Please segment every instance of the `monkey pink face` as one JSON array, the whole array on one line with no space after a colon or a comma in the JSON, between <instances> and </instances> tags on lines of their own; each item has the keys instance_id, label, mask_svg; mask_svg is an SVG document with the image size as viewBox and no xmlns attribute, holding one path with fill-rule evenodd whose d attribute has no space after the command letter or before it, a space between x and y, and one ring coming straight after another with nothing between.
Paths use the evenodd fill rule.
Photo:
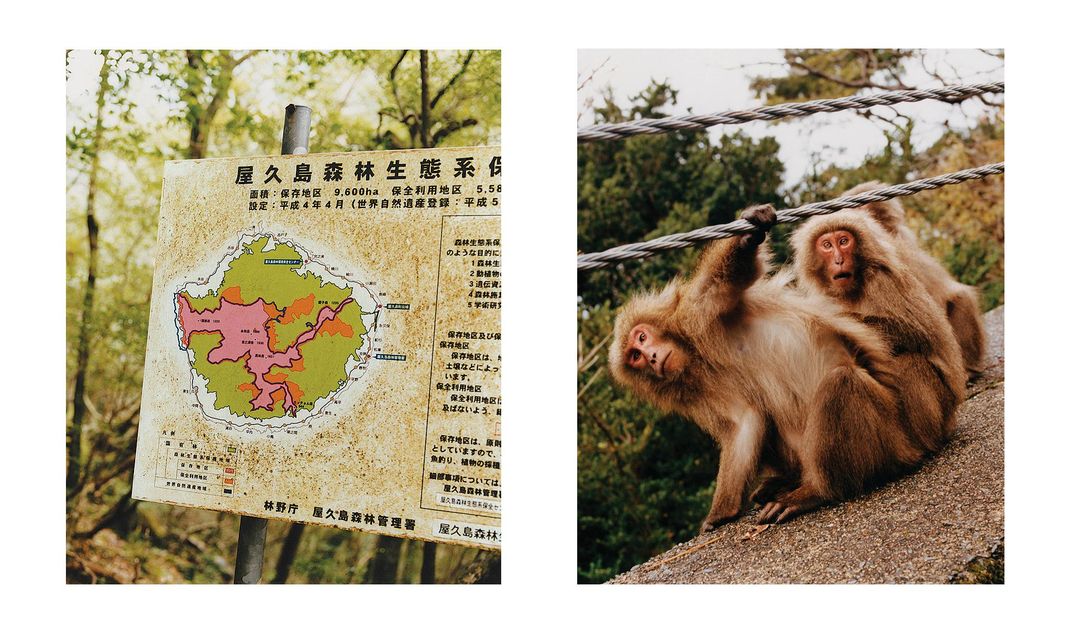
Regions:
<instances>
[{"instance_id":1,"label":"monkey pink face","mask_svg":"<svg viewBox=\"0 0 1072 624\"><path fill-rule=\"evenodd\" d=\"M838 230L821 235L816 241L815 249L822 261L823 272L827 286L836 291L843 292L849 292L856 284L856 238L851 232L844 230Z\"/></svg>"},{"instance_id":2,"label":"monkey pink face","mask_svg":"<svg viewBox=\"0 0 1072 624\"><path fill-rule=\"evenodd\" d=\"M682 349L671 339L663 335L653 327L647 324L638 324L631 330L626 350L626 364L635 370L651 374L660 379L673 380L684 370L685 355Z\"/></svg>"}]
</instances>

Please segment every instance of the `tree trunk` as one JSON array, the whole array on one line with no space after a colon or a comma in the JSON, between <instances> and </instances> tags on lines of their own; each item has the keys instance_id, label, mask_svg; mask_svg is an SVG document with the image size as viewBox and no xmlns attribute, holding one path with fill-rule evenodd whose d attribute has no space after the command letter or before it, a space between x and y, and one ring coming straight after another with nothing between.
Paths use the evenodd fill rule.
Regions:
<instances>
[{"instance_id":1,"label":"tree trunk","mask_svg":"<svg viewBox=\"0 0 1072 624\"><path fill-rule=\"evenodd\" d=\"M186 158L193 159L204 158L207 151L212 124L229 92L235 69L246 60L253 56L256 52L249 52L236 60L228 52L220 62L219 72L211 80L209 87L211 94L208 102L200 112L189 116L190 126L190 135ZM205 61L200 51L189 50L187 54L187 63L190 73L186 96L188 101L197 106L205 94L203 86L208 73Z\"/></svg>"},{"instance_id":2,"label":"tree trunk","mask_svg":"<svg viewBox=\"0 0 1072 624\"><path fill-rule=\"evenodd\" d=\"M190 128L189 140L186 157L192 159L203 158L204 152L207 145L207 129L205 128L203 111L192 110L189 116ZM186 54L189 73L187 80L187 99L194 104L198 103L203 79L200 75L203 70L204 62L201 51L193 50L187 50Z\"/></svg>"},{"instance_id":3,"label":"tree trunk","mask_svg":"<svg viewBox=\"0 0 1072 624\"><path fill-rule=\"evenodd\" d=\"M436 581L435 568L437 545L435 542L423 542L422 565L420 579L420 584L434 584Z\"/></svg>"},{"instance_id":4,"label":"tree trunk","mask_svg":"<svg viewBox=\"0 0 1072 624\"><path fill-rule=\"evenodd\" d=\"M106 95L109 89L108 80L110 69L107 57L109 50L101 50L104 59L99 75L99 87L97 101L97 115L90 157L90 167L86 205L86 221L89 251L86 284L82 305L81 326L77 350L71 427L68 451L68 469L66 483L69 491L76 487L80 480L81 462L82 429L86 410L86 381L90 345L89 336L91 329L97 267L99 226L95 216L95 203L100 165L100 154L103 130L103 117Z\"/></svg>"},{"instance_id":5,"label":"tree trunk","mask_svg":"<svg viewBox=\"0 0 1072 624\"><path fill-rule=\"evenodd\" d=\"M432 147L429 143L430 107L428 76L428 50L420 50L421 109L420 124L420 129L421 147Z\"/></svg>"},{"instance_id":6,"label":"tree trunk","mask_svg":"<svg viewBox=\"0 0 1072 624\"><path fill-rule=\"evenodd\" d=\"M387 584L395 582L399 561L402 539L388 536L378 536L375 550L375 554L370 566L366 581L375 584Z\"/></svg>"},{"instance_id":7,"label":"tree trunk","mask_svg":"<svg viewBox=\"0 0 1072 624\"><path fill-rule=\"evenodd\" d=\"M406 574L411 567L410 560L410 550L414 540L402 539L398 558L399 560L394 581L395 584L402 584L410 582Z\"/></svg>"},{"instance_id":8,"label":"tree trunk","mask_svg":"<svg viewBox=\"0 0 1072 624\"><path fill-rule=\"evenodd\" d=\"M290 526L287 534L278 559L274 576L271 582L273 584L285 584L288 578L290 570L295 559L298 548L304 531L305 524L295 523Z\"/></svg>"}]
</instances>

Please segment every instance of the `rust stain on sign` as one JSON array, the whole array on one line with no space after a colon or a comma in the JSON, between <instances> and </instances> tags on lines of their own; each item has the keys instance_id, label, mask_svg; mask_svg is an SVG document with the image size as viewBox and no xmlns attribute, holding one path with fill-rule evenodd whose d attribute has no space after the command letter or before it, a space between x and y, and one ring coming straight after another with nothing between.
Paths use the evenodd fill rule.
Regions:
<instances>
[{"instance_id":1,"label":"rust stain on sign","mask_svg":"<svg viewBox=\"0 0 1072 624\"><path fill-rule=\"evenodd\" d=\"M167 163L164 175L133 496L138 499L492 549L501 548L500 249L501 160L498 146L178 161Z\"/></svg>"}]
</instances>

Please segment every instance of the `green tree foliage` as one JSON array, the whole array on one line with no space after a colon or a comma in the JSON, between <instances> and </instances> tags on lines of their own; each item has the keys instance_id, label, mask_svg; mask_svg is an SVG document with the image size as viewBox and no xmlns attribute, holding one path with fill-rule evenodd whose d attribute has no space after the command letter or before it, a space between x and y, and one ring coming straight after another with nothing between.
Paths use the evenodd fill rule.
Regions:
<instances>
[{"instance_id":1,"label":"green tree foliage","mask_svg":"<svg viewBox=\"0 0 1072 624\"><path fill-rule=\"evenodd\" d=\"M783 168L777 158L778 142L769 138L754 140L739 133L726 135L714 145L706 134L678 132L619 141L585 144L578 147L578 247L585 253L732 219L741 208L758 203L781 203L778 191ZM579 275L581 297L590 305L606 302L619 305L627 292L663 283L696 256L695 251L658 256L617 269L588 272ZM677 92L666 83L653 83L631 100L631 108L623 111L608 92L604 105L595 109L596 123L611 123L663 115L661 108L676 102Z\"/></svg>"},{"instance_id":2,"label":"green tree foliage","mask_svg":"<svg viewBox=\"0 0 1072 624\"><path fill-rule=\"evenodd\" d=\"M426 51L406 50L381 54L375 60L375 71L386 77L384 92L379 102L378 119L375 137L378 146L384 149L414 148L472 144L477 137L487 140L489 124L498 127L501 96L499 72L500 51L461 51L433 54ZM497 112L492 118L486 114L490 111ZM492 142L498 142L497 133Z\"/></svg>"},{"instance_id":3,"label":"green tree foliage","mask_svg":"<svg viewBox=\"0 0 1072 624\"><path fill-rule=\"evenodd\" d=\"M775 140L755 140L738 131L712 141L707 133L672 133L578 146L578 249L589 252L732 220L739 209L767 201L780 208L829 199L862 182L877 180L892 184L1003 160L1003 107L991 99L984 114L966 129L948 128L932 146L917 146L917 121L906 113L875 112L857 113L879 126L886 139L885 146L849 167L816 160L807 176L785 189ZM578 274L578 580L599 583L692 536L710 504L718 452L708 437L682 418L661 414L612 385L605 362L615 311L634 292L661 287L669 278L694 266L698 251L693 248ZM941 260L959 281L978 286L984 310L1003 303L1003 178L996 176L904 198L909 223L925 249ZM752 80L752 89L769 103L849 96L861 90L916 88L906 83L909 65L929 69L928 50L786 50L783 71ZM677 93L666 83L653 83L623 106L608 92L602 105L594 109L597 124L660 116L668 104L676 103ZM776 226L771 238L776 262L788 260L787 226ZM965 82L930 71L931 79Z\"/></svg>"},{"instance_id":4,"label":"green tree foliage","mask_svg":"<svg viewBox=\"0 0 1072 624\"><path fill-rule=\"evenodd\" d=\"M173 159L279 153L283 110L291 102L309 105L314 111L310 150L316 152L369 150L387 148L386 132L401 133L403 128L384 121L379 112L399 102L420 110L422 81L437 100L423 118L439 145L487 144L499 142L499 54L485 51L411 51L392 78L388 72L400 51L339 51L113 50L68 52L64 61L67 84L67 177L66 278L68 438L71 456L67 509L67 566L69 582L229 582L233 571L238 522L235 515L132 501L130 490L139 411L163 161ZM364 582L377 550L377 536L312 526L292 538L293 561L279 561L289 531L286 523L269 523L264 582L277 573L293 582ZM431 556L439 583L462 578L474 564L486 565L475 549L441 545ZM420 581L424 554L421 547L405 545L392 558L400 582ZM91 253L90 230L96 228L95 250Z\"/></svg>"},{"instance_id":5,"label":"green tree foliage","mask_svg":"<svg viewBox=\"0 0 1072 624\"><path fill-rule=\"evenodd\" d=\"M768 105L797 101L843 97L855 94L858 90L867 88L886 89L905 89L909 88L902 80L906 62L915 57L918 52L911 50L881 49L788 49L783 54L787 71L784 76L772 77L760 77L752 79L752 88L759 95L764 96Z\"/></svg>"}]
</instances>

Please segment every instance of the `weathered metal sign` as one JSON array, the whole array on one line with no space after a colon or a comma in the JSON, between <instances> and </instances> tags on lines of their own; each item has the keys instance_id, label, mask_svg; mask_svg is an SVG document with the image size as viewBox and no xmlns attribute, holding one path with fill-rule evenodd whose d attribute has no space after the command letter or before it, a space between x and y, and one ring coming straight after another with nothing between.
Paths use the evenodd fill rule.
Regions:
<instances>
[{"instance_id":1,"label":"weathered metal sign","mask_svg":"<svg viewBox=\"0 0 1072 624\"><path fill-rule=\"evenodd\" d=\"M501 547L500 250L501 159L498 146L337 154L313 154L168 162L165 167L133 493L137 499L488 548Z\"/></svg>"}]
</instances>

